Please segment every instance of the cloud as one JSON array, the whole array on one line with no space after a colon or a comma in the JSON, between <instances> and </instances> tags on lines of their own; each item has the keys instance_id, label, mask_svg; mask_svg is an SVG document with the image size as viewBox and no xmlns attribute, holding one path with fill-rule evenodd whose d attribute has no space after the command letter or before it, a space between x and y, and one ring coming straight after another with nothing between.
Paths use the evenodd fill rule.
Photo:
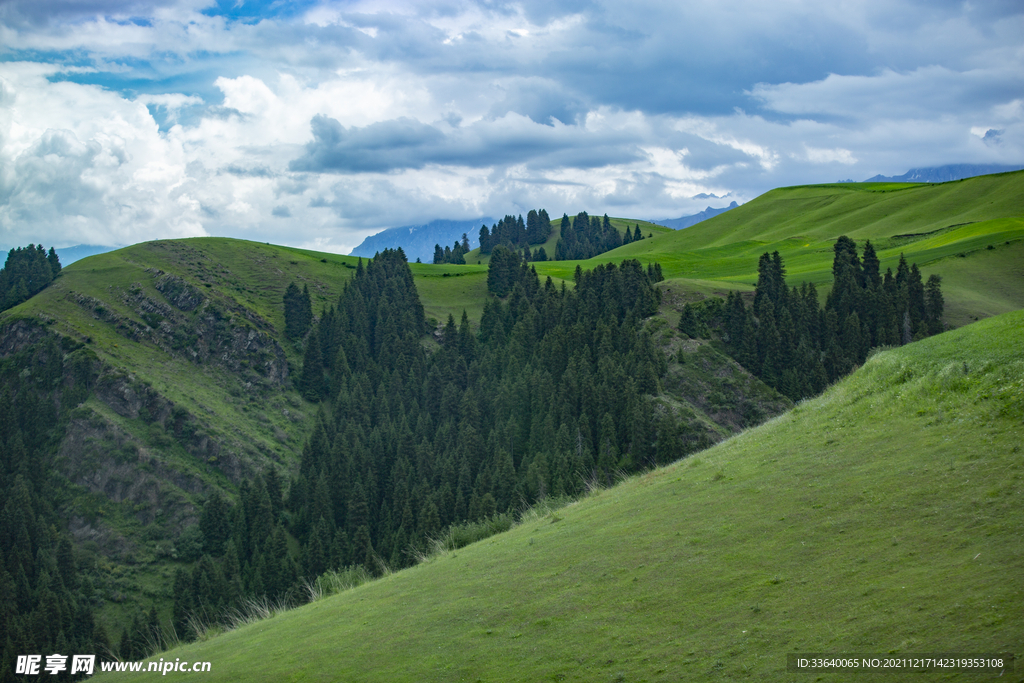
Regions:
<instances>
[{"instance_id":1,"label":"cloud","mask_svg":"<svg viewBox=\"0 0 1024 683\"><path fill-rule=\"evenodd\" d=\"M830 74L824 79L806 83L759 84L749 93L772 111L791 115L840 117L856 120L884 118L895 119L933 119L936 113L983 111L1007 101L1024 88L1024 73L1010 65L995 65L989 68L959 72L943 66L929 66L902 73L887 69L874 76L846 76Z\"/></svg>"},{"instance_id":2,"label":"cloud","mask_svg":"<svg viewBox=\"0 0 1024 683\"><path fill-rule=\"evenodd\" d=\"M420 168L442 149L451 160L452 153L445 144L445 136L437 129L409 118L403 118L375 123L365 127L348 129L332 118L316 115L311 122L314 141L308 145L306 154L290 164L290 169L300 171L377 172L403 168Z\"/></svg>"},{"instance_id":3,"label":"cloud","mask_svg":"<svg viewBox=\"0 0 1024 683\"><path fill-rule=\"evenodd\" d=\"M613 3L600 0L522 0L518 2L321 0L295 3L180 0L128 3L112 0L8 0L0 4L0 162L0 230L9 246L30 241L116 243L194 234L219 234L345 250L373 229L445 218L497 215L544 206L553 214L584 210L642 217L691 214L704 208L703 195L731 196L743 202L774 186L886 174L942 163L1019 163L1024 157L1024 53L1024 10L1019 3L927 3L916 0L870 0L846 6L797 0L769 6L751 0Z\"/></svg>"},{"instance_id":4,"label":"cloud","mask_svg":"<svg viewBox=\"0 0 1024 683\"><path fill-rule=\"evenodd\" d=\"M388 172L403 169L421 169L429 165L484 168L523 164L533 167L550 167L557 158L557 167L590 168L616 163L628 163L640 158L638 132L608 124L600 114L593 115L579 125L566 126L556 121L548 125L539 124L527 117L514 113L509 113L498 119L483 119L462 127L440 124L425 124L408 117L376 123L363 127L345 127L334 119L319 115L311 120L313 141L307 144L305 154L289 165L292 171L352 173L367 172Z\"/></svg>"}]
</instances>

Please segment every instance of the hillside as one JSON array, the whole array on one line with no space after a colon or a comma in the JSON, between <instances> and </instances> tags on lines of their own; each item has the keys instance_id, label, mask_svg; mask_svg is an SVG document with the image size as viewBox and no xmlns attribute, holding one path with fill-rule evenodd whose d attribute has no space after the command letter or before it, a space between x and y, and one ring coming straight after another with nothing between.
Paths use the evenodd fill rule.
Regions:
<instances>
[{"instance_id":1,"label":"hillside","mask_svg":"<svg viewBox=\"0 0 1024 683\"><path fill-rule=\"evenodd\" d=\"M948 278L944 284L947 322L956 327L986 316L1024 308L1024 181L1024 171L937 184L859 183L790 187L773 190L737 208L686 229L656 234L653 239L630 244L583 262L566 261L536 265L539 274L571 279L577 263L586 268L627 258L661 262L668 286L687 292L691 280L714 281L722 288L744 289L755 282L757 259L763 253L778 250L786 262L790 286L805 281L816 282L823 297L831 281L832 245L837 236L845 234L860 243L870 238L878 253L882 268L895 267L901 253L921 266L925 278L934 273Z\"/></svg>"},{"instance_id":2,"label":"hillside","mask_svg":"<svg viewBox=\"0 0 1024 683\"><path fill-rule=\"evenodd\" d=\"M1024 315L1016 311L874 356L862 368L815 399L707 451L531 519L514 530L343 593L163 655L164 659L213 662L209 680L474 680L489 681L582 680L803 680L785 671L787 652L919 653L924 652L1020 653L1024 623L1019 607L1024 586L1021 439L1024 408ZM149 680L144 674L121 674L99 680ZM960 680L957 674L932 671L928 680ZM822 675L814 680L846 680L850 677Z\"/></svg>"},{"instance_id":3,"label":"hillside","mask_svg":"<svg viewBox=\"0 0 1024 683\"><path fill-rule=\"evenodd\" d=\"M55 342L66 358L82 359L86 370L75 376L70 362L55 384L65 387L84 382L72 405L65 406L55 434L55 476L60 483L58 499L51 501L65 520L96 593L95 608L115 639L133 612L154 605L164 616L169 612L174 570L192 565L198 554L196 522L203 502L216 490L235 501L241 483L271 470L290 482L319 409L301 396L295 384L303 362L304 343L284 337L283 293L292 281L309 288L315 315L336 302L343 287L356 271L357 258L228 239L204 238L150 242L84 259L65 268L59 278L35 297L0 315L0 361L8 373L19 358ZM709 345L690 341L702 361L667 377L663 404L693 424L695 434L714 442L791 404ZM465 310L477 321L486 298L486 266L411 265L430 329ZM657 343L673 354L681 341L662 321L650 323ZM423 345L436 349L434 339L424 336Z\"/></svg>"},{"instance_id":4,"label":"hillside","mask_svg":"<svg viewBox=\"0 0 1024 683\"><path fill-rule=\"evenodd\" d=\"M236 502L242 483L274 473L290 482L317 419L318 409L296 390L307 344L284 337L283 291L292 282L309 287L314 315L334 304L360 259L229 239L207 238L151 242L87 258L68 266L52 284L27 302L0 315L0 370L12 385L38 387L61 413L56 429L39 432L53 443L55 498L47 501L67 523L80 567L92 578L97 614L115 639L133 612L153 606L167 620L175 571L193 567L202 550L196 523L200 508L215 491ZM654 412L673 419L699 443L715 443L792 405L724 355L720 343L684 339L675 329L684 302L752 287L759 254L778 248L786 259L791 285L805 278L822 283L822 297L831 281L832 241L842 231L878 244L883 267L894 265L900 251L945 278L946 322L955 326L1024 307L1024 210L1022 204L1024 172L937 185L837 185L782 189L681 232L640 222L648 238L585 261L535 263L542 280L551 275L555 290L573 286L575 270L631 258L662 263L668 279L658 284L662 300L656 314L638 327L667 359L651 398ZM487 264L410 266L429 332L418 343L432 355L444 340L444 322L467 311L469 328L478 332L487 300ZM616 218L611 224L621 231L638 222ZM279 538L295 552L303 537ZM22 404L19 420L31 424L31 411ZM13 482L17 458L6 467ZM515 471L522 486L530 473Z\"/></svg>"},{"instance_id":5,"label":"hillside","mask_svg":"<svg viewBox=\"0 0 1024 683\"><path fill-rule=\"evenodd\" d=\"M287 473L306 439L316 408L295 392L291 377L301 360L301 347L283 337L282 291L292 280L309 285L315 311L337 298L357 259L306 253L291 249L234 240L212 238L146 243L73 262L46 290L0 316L0 356L6 361L55 339L66 352L87 360L86 391L80 405L64 407L55 464L63 483L55 501L79 549L79 563L92 568L100 613L116 638L128 607L163 603L169 595L169 567L190 555L182 532L195 525L200 502L214 489L233 494L240 482L270 467ZM64 385L76 381L65 367Z\"/></svg>"}]
</instances>

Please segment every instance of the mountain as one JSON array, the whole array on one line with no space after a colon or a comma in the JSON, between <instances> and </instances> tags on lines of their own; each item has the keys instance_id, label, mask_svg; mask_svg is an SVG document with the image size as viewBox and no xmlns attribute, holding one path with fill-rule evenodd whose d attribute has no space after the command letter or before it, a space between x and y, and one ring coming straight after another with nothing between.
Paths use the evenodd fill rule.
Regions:
<instances>
[{"instance_id":1,"label":"mountain","mask_svg":"<svg viewBox=\"0 0 1024 683\"><path fill-rule=\"evenodd\" d=\"M863 182L910 182L939 183L952 181L984 175L1010 172L1024 169L1024 165L976 164L952 164L943 166L913 169L900 176L889 176L877 175Z\"/></svg>"},{"instance_id":2,"label":"mountain","mask_svg":"<svg viewBox=\"0 0 1024 683\"><path fill-rule=\"evenodd\" d=\"M350 680L373 681L470 680L502 681L797 680L787 669L787 652L878 653L880 658L898 658L939 648L975 653L1019 653L1024 614L1020 608L1022 566L1019 531L1022 527L1019 387L1024 368L1024 314L1016 311L871 357L857 372L782 416L705 451L609 489L597 489L568 507L541 507L511 531L456 550L440 550L415 567L163 654L164 661L213 662L208 681ZM123 673L99 680L164 680L157 674ZM931 670L929 680L957 680L960 672ZM822 674L820 680L851 680L851 676Z\"/></svg>"},{"instance_id":3,"label":"mountain","mask_svg":"<svg viewBox=\"0 0 1024 683\"><path fill-rule=\"evenodd\" d=\"M483 217L469 220L452 220L440 219L421 225L390 228L370 236L350 252L350 256L371 257L379 251L401 247L411 263L419 258L425 263L433 263L435 245L451 246L465 234L469 237L471 248L479 246L479 229L485 223L489 225L495 221L491 218Z\"/></svg>"},{"instance_id":4,"label":"mountain","mask_svg":"<svg viewBox=\"0 0 1024 683\"><path fill-rule=\"evenodd\" d=\"M66 266L86 257L111 251L117 249L117 247L104 246L100 245L87 245L81 244L74 246L56 249L62 265Z\"/></svg>"},{"instance_id":5,"label":"mountain","mask_svg":"<svg viewBox=\"0 0 1024 683\"><path fill-rule=\"evenodd\" d=\"M737 202L733 201L726 207L718 209L708 206L704 211L691 215L673 219L668 219L653 221L654 223L678 230L690 227L698 223L738 207Z\"/></svg>"}]
</instances>

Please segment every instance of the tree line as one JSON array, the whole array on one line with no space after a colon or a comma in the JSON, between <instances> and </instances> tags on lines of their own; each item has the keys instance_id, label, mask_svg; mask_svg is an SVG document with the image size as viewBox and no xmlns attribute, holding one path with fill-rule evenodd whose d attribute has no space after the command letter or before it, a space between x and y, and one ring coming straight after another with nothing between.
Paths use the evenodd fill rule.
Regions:
<instances>
[{"instance_id":1,"label":"tree line","mask_svg":"<svg viewBox=\"0 0 1024 683\"><path fill-rule=\"evenodd\" d=\"M546 209L529 211L525 222L521 214L517 217L508 215L488 229L487 225L482 225L479 236L481 254L491 254L498 246L520 253L523 261L572 260L584 260L631 242L645 239L638 224L633 228L627 227L623 235L613 227L607 214L600 218L581 212L572 220L564 213L560 225L560 235L553 254L548 254L543 245L531 250L531 245L542 245L549 239L551 232L551 222ZM435 246L433 264L447 263L465 264L464 255L470 250L466 234L451 247Z\"/></svg>"},{"instance_id":2,"label":"tree line","mask_svg":"<svg viewBox=\"0 0 1024 683\"><path fill-rule=\"evenodd\" d=\"M481 254L490 254L495 247L502 245L511 249L526 249L530 245L544 244L549 237L551 232L550 217L545 209L529 210L525 223L521 214L517 217L507 215L489 230L486 225L482 226L479 234Z\"/></svg>"},{"instance_id":3,"label":"tree line","mask_svg":"<svg viewBox=\"0 0 1024 683\"><path fill-rule=\"evenodd\" d=\"M628 227L623 236L613 227L607 214L600 218L588 215L584 210L571 220L565 213L561 220L560 238L556 244L554 260L585 260L628 243L644 239L638 224L632 232Z\"/></svg>"},{"instance_id":4,"label":"tree line","mask_svg":"<svg viewBox=\"0 0 1024 683\"><path fill-rule=\"evenodd\" d=\"M18 305L43 289L61 272L62 266L53 246L47 252L42 245L30 244L24 248L10 249L4 266L0 271L0 310L6 310Z\"/></svg>"},{"instance_id":5,"label":"tree line","mask_svg":"<svg viewBox=\"0 0 1024 683\"><path fill-rule=\"evenodd\" d=\"M814 283L786 288L784 263L778 251L760 256L753 306L747 307L739 293L731 291L726 299L715 297L684 305L678 329L694 338L719 337L732 357L764 382L795 401L813 395L864 362L871 348L904 344L943 331L942 317L944 306L940 275L931 275L925 283L917 264L909 264L901 253L895 274L890 267L882 275L877 253L867 240L859 257L855 241L843 235L834 243L833 286L821 307Z\"/></svg>"},{"instance_id":6,"label":"tree line","mask_svg":"<svg viewBox=\"0 0 1024 683\"><path fill-rule=\"evenodd\" d=\"M467 233L463 233L461 240L456 240L453 246L441 248L439 244L436 244L433 259L433 264L457 264L464 265L466 262L463 256L471 250Z\"/></svg>"}]
</instances>

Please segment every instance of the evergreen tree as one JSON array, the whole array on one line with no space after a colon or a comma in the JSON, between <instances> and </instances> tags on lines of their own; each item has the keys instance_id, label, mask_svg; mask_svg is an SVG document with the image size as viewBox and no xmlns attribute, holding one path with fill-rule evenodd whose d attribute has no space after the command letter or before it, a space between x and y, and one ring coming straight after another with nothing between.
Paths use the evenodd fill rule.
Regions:
<instances>
[{"instance_id":1,"label":"evergreen tree","mask_svg":"<svg viewBox=\"0 0 1024 683\"><path fill-rule=\"evenodd\" d=\"M941 320L944 310L944 300L941 290L941 276L934 274L929 277L925 287L925 297L926 301L925 305L926 315L930 333L935 334L941 332L943 328L942 320Z\"/></svg>"},{"instance_id":2,"label":"evergreen tree","mask_svg":"<svg viewBox=\"0 0 1024 683\"><path fill-rule=\"evenodd\" d=\"M0 310L5 310L21 303L47 286L62 270L56 251L51 247L48 255L42 245L31 244L24 248L11 249L4 266L0 271Z\"/></svg>"},{"instance_id":3,"label":"evergreen tree","mask_svg":"<svg viewBox=\"0 0 1024 683\"><path fill-rule=\"evenodd\" d=\"M304 336L310 325L312 320L311 301L306 284L301 291L294 282L289 284L284 295L285 329L286 336L292 339L298 339Z\"/></svg>"},{"instance_id":4,"label":"evergreen tree","mask_svg":"<svg viewBox=\"0 0 1024 683\"><path fill-rule=\"evenodd\" d=\"M482 225L479 233L480 253L482 254L486 254L490 253L492 246L490 233L486 225ZM439 262L436 259L437 255L435 250L435 263Z\"/></svg>"},{"instance_id":5,"label":"evergreen tree","mask_svg":"<svg viewBox=\"0 0 1024 683\"><path fill-rule=\"evenodd\" d=\"M319 339L315 329L308 336L303 362L299 386L301 393L307 400L318 401L323 397L326 386L324 376L324 370Z\"/></svg>"},{"instance_id":6,"label":"evergreen tree","mask_svg":"<svg viewBox=\"0 0 1024 683\"><path fill-rule=\"evenodd\" d=\"M203 552L215 557L223 555L230 533L229 509L226 501L217 489L215 488L203 506L199 524L203 539Z\"/></svg>"}]
</instances>

